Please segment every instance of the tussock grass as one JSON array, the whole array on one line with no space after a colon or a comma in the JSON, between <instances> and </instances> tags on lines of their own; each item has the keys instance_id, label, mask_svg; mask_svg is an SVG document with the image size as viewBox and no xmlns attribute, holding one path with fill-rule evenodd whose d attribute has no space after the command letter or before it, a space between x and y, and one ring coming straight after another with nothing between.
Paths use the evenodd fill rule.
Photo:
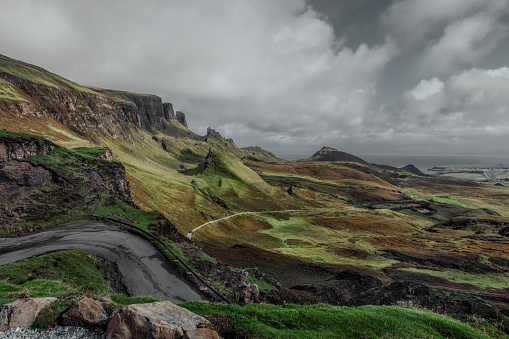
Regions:
<instances>
[{"instance_id":1,"label":"tussock grass","mask_svg":"<svg viewBox=\"0 0 509 339\"><path fill-rule=\"evenodd\" d=\"M461 207L467 207L460 199L451 197L434 197L430 199L431 201L444 204Z\"/></svg>"},{"instance_id":2,"label":"tussock grass","mask_svg":"<svg viewBox=\"0 0 509 339\"><path fill-rule=\"evenodd\" d=\"M112 301L116 302L117 304L124 305L139 304L157 302L161 301L162 300L154 297L146 296L144 296L128 297L124 295L120 294L115 294L111 296Z\"/></svg>"},{"instance_id":3,"label":"tussock grass","mask_svg":"<svg viewBox=\"0 0 509 339\"><path fill-rule=\"evenodd\" d=\"M58 88L75 90L80 92L97 93L90 89L75 83L50 72L42 68L9 58L0 55L0 71L2 71L37 84L42 84Z\"/></svg>"},{"instance_id":4,"label":"tussock grass","mask_svg":"<svg viewBox=\"0 0 509 339\"><path fill-rule=\"evenodd\" d=\"M288 304L280 306L259 304L254 304L241 307L230 305L191 302L180 305L202 316L209 316L215 314L224 315L230 319L237 337L264 338L380 338L475 338L506 337L502 332L491 326L486 326L484 330L480 330L452 318L427 311L393 306L365 306L356 308L342 307L337 307L324 304L304 306Z\"/></svg>"},{"instance_id":5,"label":"tussock grass","mask_svg":"<svg viewBox=\"0 0 509 339\"><path fill-rule=\"evenodd\" d=\"M91 253L81 250L58 251L50 254L32 258L0 267L0 299L7 300L29 295L35 297L60 297L72 293L80 293L98 297L111 293L104 278L104 267Z\"/></svg>"},{"instance_id":6,"label":"tussock grass","mask_svg":"<svg viewBox=\"0 0 509 339\"><path fill-rule=\"evenodd\" d=\"M46 329L53 328L57 325L57 320L60 314L62 313L72 305L72 302L68 301L58 300L43 308L38 314L34 322L33 326L37 328L42 328Z\"/></svg>"},{"instance_id":7,"label":"tussock grass","mask_svg":"<svg viewBox=\"0 0 509 339\"><path fill-rule=\"evenodd\" d=\"M422 268L400 268L400 270L428 274L436 277L443 278L456 283L461 283L470 284L484 289L489 288L506 289L509 284L509 273L505 272L501 273L489 273L479 274L450 269L446 270L438 270L435 268L426 269Z\"/></svg>"}]
</instances>

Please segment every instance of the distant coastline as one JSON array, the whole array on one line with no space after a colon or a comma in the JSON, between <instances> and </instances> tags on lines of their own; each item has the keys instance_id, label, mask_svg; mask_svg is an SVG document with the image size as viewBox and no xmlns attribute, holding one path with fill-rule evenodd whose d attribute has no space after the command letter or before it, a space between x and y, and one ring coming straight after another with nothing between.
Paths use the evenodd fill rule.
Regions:
<instances>
[{"instance_id":1,"label":"distant coastline","mask_svg":"<svg viewBox=\"0 0 509 339\"><path fill-rule=\"evenodd\" d=\"M400 168L410 164L415 166L425 174L436 174L436 172L428 170L436 166L455 165L480 164L488 165L486 164L494 165L509 164L509 155L447 155L425 154L354 154L370 163L387 165ZM300 152L290 153L285 153L277 153L278 156L288 160L304 159L310 156L310 154L301 154Z\"/></svg>"},{"instance_id":2,"label":"distant coastline","mask_svg":"<svg viewBox=\"0 0 509 339\"><path fill-rule=\"evenodd\" d=\"M403 155L387 155L379 154L375 155L358 155L369 163L383 164L398 167L402 167L412 163L415 166L425 174L436 174L436 172L428 170L436 166L455 165L480 164L489 165L487 164L494 165L509 164L509 156L505 155L435 155L425 154Z\"/></svg>"}]
</instances>

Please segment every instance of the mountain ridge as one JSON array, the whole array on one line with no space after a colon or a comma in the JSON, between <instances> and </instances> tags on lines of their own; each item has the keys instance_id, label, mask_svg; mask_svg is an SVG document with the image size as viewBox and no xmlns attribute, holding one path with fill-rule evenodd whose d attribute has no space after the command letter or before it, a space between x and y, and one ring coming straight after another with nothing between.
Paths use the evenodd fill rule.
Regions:
<instances>
[{"instance_id":1,"label":"mountain ridge","mask_svg":"<svg viewBox=\"0 0 509 339\"><path fill-rule=\"evenodd\" d=\"M332 161L353 162L367 165L368 163L362 159L354 155L344 152L338 150L334 148L326 146L323 147L311 156L311 157L296 161Z\"/></svg>"}]
</instances>

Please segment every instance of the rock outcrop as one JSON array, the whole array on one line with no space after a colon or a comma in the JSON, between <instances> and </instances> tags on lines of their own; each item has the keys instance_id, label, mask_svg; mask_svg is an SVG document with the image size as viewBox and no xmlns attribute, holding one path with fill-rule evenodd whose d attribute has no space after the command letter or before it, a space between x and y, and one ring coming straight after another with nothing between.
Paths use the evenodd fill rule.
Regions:
<instances>
[{"instance_id":1,"label":"rock outcrop","mask_svg":"<svg viewBox=\"0 0 509 339\"><path fill-rule=\"evenodd\" d=\"M120 105L128 121L134 124L139 128L147 130L162 130L164 126L165 122L169 122L164 111L162 99L160 97L152 95L143 95L132 93L124 93L124 96L130 101L127 103L121 103Z\"/></svg>"},{"instance_id":2,"label":"rock outcrop","mask_svg":"<svg viewBox=\"0 0 509 339\"><path fill-rule=\"evenodd\" d=\"M185 338L192 339L203 338L218 339L219 337L216 331L209 329L213 326L208 320L168 301L156 302L148 304L137 304L126 306L117 311L120 306L107 297L96 300L85 297L62 314L59 319L59 325L95 328L107 328L106 339L137 339L141 338L168 339L178 339ZM57 300L57 298L34 298L18 300L4 305L0 311L0 332L15 328L32 326L39 312L48 305Z\"/></svg>"},{"instance_id":3,"label":"rock outcrop","mask_svg":"<svg viewBox=\"0 0 509 339\"><path fill-rule=\"evenodd\" d=\"M208 126L206 136L203 137L203 141L207 142L208 141L215 138L223 140L224 139L221 135L221 134L216 131L216 130L209 127Z\"/></svg>"},{"instance_id":4,"label":"rock outcrop","mask_svg":"<svg viewBox=\"0 0 509 339\"><path fill-rule=\"evenodd\" d=\"M0 331L6 331L13 328L32 326L39 312L46 306L57 300L56 298L48 297L46 298L24 299L17 300L2 306L0 313Z\"/></svg>"},{"instance_id":5,"label":"rock outcrop","mask_svg":"<svg viewBox=\"0 0 509 339\"><path fill-rule=\"evenodd\" d=\"M0 98L0 111L11 112L26 117L35 116L41 118L53 118L78 134L95 140L98 134L126 140L134 139L128 127L132 125L145 130L163 130L167 122L178 122L187 127L185 115L181 112L174 113L171 103L163 103L161 98L157 96L81 86L38 67L0 55L0 60L11 67L0 69L0 78L4 86L8 86L10 92L15 93L12 99L6 100Z\"/></svg>"},{"instance_id":6,"label":"rock outcrop","mask_svg":"<svg viewBox=\"0 0 509 339\"><path fill-rule=\"evenodd\" d=\"M219 339L219 336L217 332L207 328L200 328L188 331L184 334L183 339Z\"/></svg>"},{"instance_id":7,"label":"rock outcrop","mask_svg":"<svg viewBox=\"0 0 509 339\"><path fill-rule=\"evenodd\" d=\"M215 152L213 148L210 148L208 153L205 159L204 166L205 169L213 166L215 162Z\"/></svg>"},{"instance_id":8,"label":"rock outcrop","mask_svg":"<svg viewBox=\"0 0 509 339\"><path fill-rule=\"evenodd\" d=\"M164 338L181 338L186 332L211 325L206 319L176 305L168 301L162 301L149 304L130 305L123 308L110 320L106 334L106 339L111 339Z\"/></svg>"},{"instance_id":9,"label":"rock outcrop","mask_svg":"<svg viewBox=\"0 0 509 339\"><path fill-rule=\"evenodd\" d=\"M343 152L333 148L324 146L312 156L302 161L335 161L352 162L364 164L367 164L367 162L360 158L348 153Z\"/></svg>"},{"instance_id":10,"label":"rock outcrop","mask_svg":"<svg viewBox=\"0 0 509 339\"><path fill-rule=\"evenodd\" d=\"M32 156L39 155L43 155L52 153L56 145L48 141L42 140L38 138L21 139L11 136L5 136L0 139L0 162L5 162L13 160L20 160L27 157Z\"/></svg>"},{"instance_id":11,"label":"rock outcrop","mask_svg":"<svg viewBox=\"0 0 509 339\"><path fill-rule=\"evenodd\" d=\"M187 128L188 127L185 115L183 112L179 111L177 111L176 114L176 118L177 122L181 123L181 124Z\"/></svg>"},{"instance_id":12,"label":"rock outcrop","mask_svg":"<svg viewBox=\"0 0 509 339\"><path fill-rule=\"evenodd\" d=\"M39 137L9 132L4 132L0 137L0 196L8 198L9 204L0 204L0 227L12 232L12 225L19 221L36 222L43 220L49 220L64 213L69 214L76 210L85 210L90 203L90 199L101 196L105 192L109 192L114 196L130 205L134 205L130 187L126 177L125 168L118 162L106 161L99 158L85 157L77 152L67 150Z\"/></svg>"},{"instance_id":13,"label":"rock outcrop","mask_svg":"<svg viewBox=\"0 0 509 339\"><path fill-rule=\"evenodd\" d=\"M177 120L173 107L172 103L166 102L167 103L163 103L163 110L166 121L167 120L171 123L177 122Z\"/></svg>"},{"instance_id":14,"label":"rock outcrop","mask_svg":"<svg viewBox=\"0 0 509 339\"><path fill-rule=\"evenodd\" d=\"M65 326L83 326L100 327L105 326L109 318L108 313L105 308L105 302L103 302L89 298L84 298L63 314L61 318L61 324Z\"/></svg>"}]
</instances>

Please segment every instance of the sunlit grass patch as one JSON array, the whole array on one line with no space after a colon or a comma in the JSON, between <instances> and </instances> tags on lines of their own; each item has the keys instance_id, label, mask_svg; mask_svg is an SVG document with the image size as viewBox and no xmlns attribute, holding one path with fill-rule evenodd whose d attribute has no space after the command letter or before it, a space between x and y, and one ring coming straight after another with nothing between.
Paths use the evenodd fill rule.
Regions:
<instances>
[{"instance_id":1,"label":"sunlit grass patch","mask_svg":"<svg viewBox=\"0 0 509 339\"><path fill-rule=\"evenodd\" d=\"M489 288L506 289L509 284L509 273L505 272L501 273L491 273L479 274L450 269L446 270L427 269L421 268L400 268L400 270L427 274L433 276L445 279L457 283L461 283L470 284L484 289Z\"/></svg>"},{"instance_id":2,"label":"sunlit grass patch","mask_svg":"<svg viewBox=\"0 0 509 339\"><path fill-rule=\"evenodd\" d=\"M450 205L461 207L467 207L459 198L449 197L434 197L430 199L430 200L434 202Z\"/></svg>"},{"instance_id":3,"label":"sunlit grass patch","mask_svg":"<svg viewBox=\"0 0 509 339\"><path fill-rule=\"evenodd\" d=\"M36 297L59 297L71 293L78 293L89 294L93 296L102 296L111 293L104 278L104 267L91 253L81 250L57 251L50 254L32 258L0 267L0 298L10 298L25 295L30 295Z\"/></svg>"},{"instance_id":4,"label":"sunlit grass patch","mask_svg":"<svg viewBox=\"0 0 509 339\"><path fill-rule=\"evenodd\" d=\"M501 337L505 337L502 332L491 326L487 326L482 330L476 329L467 324L446 316L432 313L428 311L392 306L365 306L356 308L340 307L322 304L305 306L288 304L280 306L260 304L241 306L193 302L180 305L202 316L208 316L216 314L228 317L234 327L234 335L238 337L265 338L396 338L489 338L495 335Z\"/></svg>"}]
</instances>

